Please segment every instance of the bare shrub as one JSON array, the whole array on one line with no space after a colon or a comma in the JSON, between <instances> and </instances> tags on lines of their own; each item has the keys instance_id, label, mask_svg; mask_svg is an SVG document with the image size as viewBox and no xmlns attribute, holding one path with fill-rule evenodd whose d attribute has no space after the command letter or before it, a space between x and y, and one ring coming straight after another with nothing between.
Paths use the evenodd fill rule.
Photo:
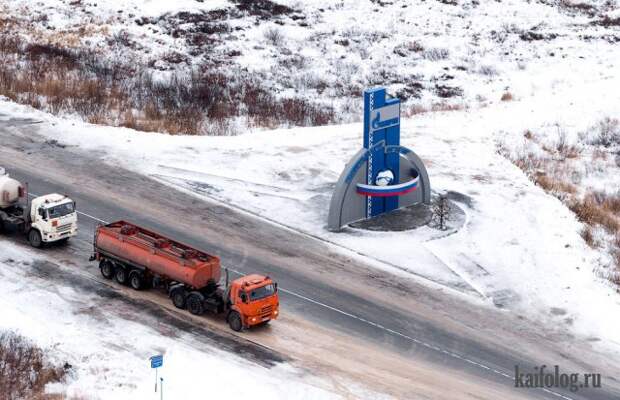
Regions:
<instances>
[{"instance_id":1,"label":"bare shrub","mask_svg":"<svg viewBox=\"0 0 620 400\"><path fill-rule=\"evenodd\" d=\"M592 229L592 227L587 225L581 230L580 234L583 239L590 248L594 248L598 247L598 245L595 241Z\"/></svg>"},{"instance_id":2,"label":"bare shrub","mask_svg":"<svg viewBox=\"0 0 620 400\"><path fill-rule=\"evenodd\" d=\"M406 57L411 55L413 53L420 53L424 51L424 47L420 43L416 41L409 41L411 42L403 43L398 45L393 49L393 53L398 55L402 57Z\"/></svg>"},{"instance_id":3,"label":"bare shrub","mask_svg":"<svg viewBox=\"0 0 620 400\"><path fill-rule=\"evenodd\" d=\"M620 120L608 117L607 117L600 121L588 132L580 134L580 138L588 144L597 146L610 147L620 145Z\"/></svg>"},{"instance_id":4,"label":"bare shrub","mask_svg":"<svg viewBox=\"0 0 620 400\"><path fill-rule=\"evenodd\" d=\"M484 76L491 77L497 76L498 72L496 68L490 65L484 65L479 68L478 73Z\"/></svg>"},{"instance_id":5,"label":"bare shrub","mask_svg":"<svg viewBox=\"0 0 620 400\"><path fill-rule=\"evenodd\" d=\"M566 131L558 125L557 128L557 134L558 138L555 144L555 150L563 159L568 158L577 158L581 152L580 148L573 144L569 143L568 137Z\"/></svg>"},{"instance_id":6,"label":"bare shrub","mask_svg":"<svg viewBox=\"0 0 620 400\"><path fill-rule=\"evenodd\" d=\"M575 11L584 13L588 15L592 16L596 13L597 9L594 5L583 2L576 1L572 0L560 0L560 7L571 11Z\"/></svg>"},{"instance_id":7,"label":"bare shrub","mask_svg":"<svg viewBox=\"0 0 620 400\"><path fill-rule=\"evenodd\" d=\"M466 105L462 103L450 103L445 101L432 103L430 106L418 105L413 105L408 108L403 112L404 116L408 117L429 112L435 112L458 111L467 109Z\"/></svg>"},{"instance_id":8,"label":"bare shrub","mask_svg":"<svg viewBox=\"0 0 620 400\"><path fill-rule=\"evenodd\" d=\"M436 102L431 105L430 111L436 112L451 111L458 111L466 109L465 105L461 103Z\"/></svg>"},{"instance_id":9,"label":"bare shrub","mask_svg":"<svg viewBox=\"0 0 620 400\"><path fill-rule=\"evenodd\" d=\"M438 61L447 59L449 56L449 50L444 48L429 48L431 49L424 50L422 53L423 58L424 58L430 61Z\"/></svg>"},{"instance_id":10,"label":"bare shrub","mask_svg":"<svg viewBox=\"0 0 620 400\"><path fill-rule=\"evenodd\" d=\"M453 86L444 85L436 84L435 87L435 91L438 96L442 98L444 98L459 97L463 95L463 89L459 87Z\"/></svg>"},{"instance_id":11,"label":"bare shrub","mask_svg":"<svg viewBox=\"0 0 620 400\"><path fill-rule=\"evenodd\" d=\"M2 34L4 35L0 35L0 53L11 54L15 54L19 53L22 47L22 39L18 36L13 36Z\"/></svg>"},{"instance_id":12,"label":"bare shrub","mask_svg":"<svg viewBox=\"0 0 620 400\"><path fill-rule=\"evenodd\" d=\"M436 227L441 230L447 230L447 223L450 219L450 214L451 210L450 206L449 201L446 194L442 193L435 198L432 205L432 220Z\"/></svg>"},{"instance_id":13,"label":"bare shrub","mask_svg":"<svg viewBox=\"0 0 620 400\"><path fill-rule=\"evenodd\" d=\"M297 10L270 0L233 0L232 3L234 3L239 10L249 13L251 15L267 20L279 16L292 14L298 11Z\"/></svg>"},{"instance_id":14,"label":"bare shrub","mask_svg":"<svg viewBox=\"0 0 620 400\"><path fill-rule=\"evenodd\" d=\"M284 40L284 36L280 30L280 29L274 27L270 27L264 31L264 37L268 42L274 46L278 47L282 45Z\"/></svg>"},{"instance_id":15,"label":"bare shrub","mask_svg":"<svg viewBox=\"0 0 620 400\"><path fill-rule=\"evenodd\" d=\"M504 92L506 93L503 93L500 100L503 101L512 101L514 98L512 94L513 93L508 92Z\"/></svg>"},{"instance_id":16,"label":"bare shrub","mask_svg":"<svg viewBox=\"0 0 620 400\"><path fill-rule=\"evenodd\" d=\"M539 170L545 170L546 163L549 161L532 152L528 152L519 155L513 158L510 157L515 165L528 174L532 171Z\"/></svg>"},{"instance_id":17,"label":"bare shrub","mask_svg":"<svg viewBox=\"0 0 620 400\"><path fill-rule=\"evenodd\" d=\"M52 365L47 361L43 350L39 348L22 336L10 331L0 333L0 386L2 399L13 400L21 399L46 398L45 390L46 384L64 382L67 372L71 367L68 363L63 367L57 367Z\"/></svg>"},{"instance_id":18,"label":"bare shrub","mask_svg":"<svg viewBox=\"0 0 620 400\"><path fill-rule=\"evenodd\" d=\"M599 25L605 27L615 27L620 26L620 17L611 17L607 15L606 15L602 18L591 22L591 24L595 25Z\"/></svg>"},{"instance_id":19,"label":"bare shrub","mask_svg":"<svg viewBox=\"0 0 620 400\"><path fill-rule=\"evenodd\" d=\"M430 112L430 108L420 105L412 105L412 106L405 110L403 114L407 117L410 117L415 115L422 114L428 112Z\"/></svg>"}]
</instances>

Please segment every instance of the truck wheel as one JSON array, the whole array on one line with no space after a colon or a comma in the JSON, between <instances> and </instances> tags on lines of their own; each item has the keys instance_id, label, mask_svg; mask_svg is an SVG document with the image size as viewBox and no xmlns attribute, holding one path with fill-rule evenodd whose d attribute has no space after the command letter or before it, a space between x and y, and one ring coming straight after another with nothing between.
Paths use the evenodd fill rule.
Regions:
<instances>
[{"instance_id":1,"label":"truck wheel","mask_svg":"<svg viewBox=\"0 0 620 400\"><path fill-rule=\"evenodd\" d=\"M176 307L180 309L184 309L186 305L186 298L185 293L183 289L176 289L178 290L174 290L171 294L172 301L175 306Z\"/></svg>"},{"instance_id":2,"label":"truck wheel","mask_svg":"<svg viewBox=\"0 0 620 400\"><path fill-rule=\"evenodd\" d=\"M141 290L144 286L144 280L142 276L139 272L132 272L130 275L129 280L130 286L135 290Z\"/></svg>"},{"instance_id":3,"label":"truck wheel","mask_svg":"<svg viewBox=\"0 0 620 400\"><path fill-rule=\"evenodd\" d=\"M37 230L33 229L31 229L28 234L28 240L31 246L35 248L39 248L42 247L43 243L41 236L41 235Z\"/></svg>"},{"instance_id":4,"label":"truck wheel","mask_svg":"<svg viewBox=\"0 0 620 400\"><path fill-rule=\"evenodd\" d=\"M103 259L100 263L100 269L102 276L106 279L112 279L114 275L114 268L113 264L109 261Z\"/></svg>"},{"instance_id":5,"label":"truck wheel","mask_svg":"<svg viewBox=\"0 0 620 400\"><path fill-rule=\"evenodd\" d=\"M115 280L120 284L126 284L127 280L127 271L122 267L117 267L115 273Z\"/></svg>"},{"instance_id":6,"label":"truck wheel","mask_svg":"<svg viewBox=\"0 0 620 400\"><path fill-rule=\"evenodd\" d=\"M228 316L228 322L231 329L237 332L241 331L243 327L241 317L239 313L235 311L231 311L229 315Z\"/></svg>"},{"instance_id":7,"label":"truck wheel","mask_svg":"<svg viewBox=\"0 0 620 400\"><path fill-rule=\"evenodd\" d=\"M202 294L195 292L191 292L187 298L187 307L190 312L195 315L202 315L204 312L204 308L203 304L204 298Z\"/></svg>"}]
</instances>

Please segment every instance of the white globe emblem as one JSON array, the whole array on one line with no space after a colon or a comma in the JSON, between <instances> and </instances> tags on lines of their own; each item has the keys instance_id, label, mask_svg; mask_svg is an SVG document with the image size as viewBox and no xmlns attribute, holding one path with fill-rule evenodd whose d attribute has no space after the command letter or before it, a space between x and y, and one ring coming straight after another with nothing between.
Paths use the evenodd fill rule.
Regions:
<instances>
[{"instance_id":1,"label":"white globe emblem","mask_svg":"<svg viewBox=\"0 0 620 400\"><path fill-rule=\"evenodd\" d=\"M394 179L394 175L392 171L390 170L384 170L380 172L379 172L375 180L375 184L378 186L386 186L390 185L393 181Z\"/></svg>"}]
</instances>

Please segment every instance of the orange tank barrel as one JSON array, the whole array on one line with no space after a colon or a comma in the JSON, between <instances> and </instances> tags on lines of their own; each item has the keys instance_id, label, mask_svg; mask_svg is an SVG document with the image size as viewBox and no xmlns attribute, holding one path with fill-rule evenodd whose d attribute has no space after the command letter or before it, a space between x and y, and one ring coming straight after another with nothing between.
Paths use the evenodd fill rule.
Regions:
<instances>
[{"instance_id":1,"label":"orange tank barrel","mask_svg":"<svg viewBox=\"0 0 620 400\"><path fill-rule=\"evenodd\" d=\"M197 289L205 288L210 282L217 283L221 278L221 267L219 258L168 238L161 235L125 221L118 221L97 228L95 239L95 248L101 254L112 257L130 265L146 269L156 274L174 281L180 282Z\"/></svg>"}]
</instances>

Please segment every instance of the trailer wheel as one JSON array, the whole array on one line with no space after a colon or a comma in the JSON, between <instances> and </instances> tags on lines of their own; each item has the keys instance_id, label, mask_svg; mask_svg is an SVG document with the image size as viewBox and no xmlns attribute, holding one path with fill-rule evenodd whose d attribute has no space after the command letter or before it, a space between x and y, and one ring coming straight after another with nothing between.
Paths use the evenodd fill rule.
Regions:
<instances>
[{"instance_id":1,"label":"trailer wheel","mask_svg":"<svg viewBox=\"0 0 620 400\"><path fill-rule=\"evenodd\" d=\"M122 267L118 267L115 271L115 279L119 284L123 284L123 285L127 283L127 271Z\"/></svg>"},{"instance_id":2,"label":"trailer wheel","mask_svg":"<svg viewBox=\"0 0 620 400\"><path fill-rule=\"evenodd\" d=\"M197 292L193 292L188 295L187 300L187 307L190 312L195 315L202 315L204 312L204 306L203 304L204 300L204 296Z\"/></svg>"},{"instance_id":3,"label":"trailer wheel","mask_svg":"<svg viewBox=\"0 0 620 400\"><path fill-rule=\"evenodd\" d=\"M231 329L237 332L241 331L243 327L241 318L240 314L236 311L231 311L228 316L228 322Z\"/></svg>"},{"instance_id":4,"label":"trailer wheel","mask_svg":"<svg viewBox=\"0 0 620 400\"><path fill-rule=\"evenodd\" d=\"M39 248L42 247L43 243L41 236L41 235L37 230L33 229L31 229L28 234L28 240L31 246L35 248Z\"/></svg>"},{"instance_id":5,"label":"trailer wheel","mask_svg":"<svg viewBox=\"0 0 620 400\"><path fill-rule=\"evenodd\" d=\"M106 260L102 260L100 263L100 269L102 276L106 279L112 279L114 276L114 267L112 263L110 261Z\"/></svg>"},{"instance_id":6,"label":"trailer wheel","mask_svg":"<svg viewBox=\"0 0 620 400\"><path fill-rule=\"evenodd\" d=\"M130 274L129 281L131 287L135 290L141 290L144 286L144 280L142 274L139 272L135 271Z\"/></svg>"},{"instance_id":7,"label":"trailer wheel","mask_svg":"<svg viewBox=\"0 0 620 400\"><path fill-rule=\"evenodd\" d=\"M184 309L186 305L186 297L185 293L183 289L175 289L171 294L172 301L175 307L179 308L180 309Z\"/></svg>"}]
</instances>

